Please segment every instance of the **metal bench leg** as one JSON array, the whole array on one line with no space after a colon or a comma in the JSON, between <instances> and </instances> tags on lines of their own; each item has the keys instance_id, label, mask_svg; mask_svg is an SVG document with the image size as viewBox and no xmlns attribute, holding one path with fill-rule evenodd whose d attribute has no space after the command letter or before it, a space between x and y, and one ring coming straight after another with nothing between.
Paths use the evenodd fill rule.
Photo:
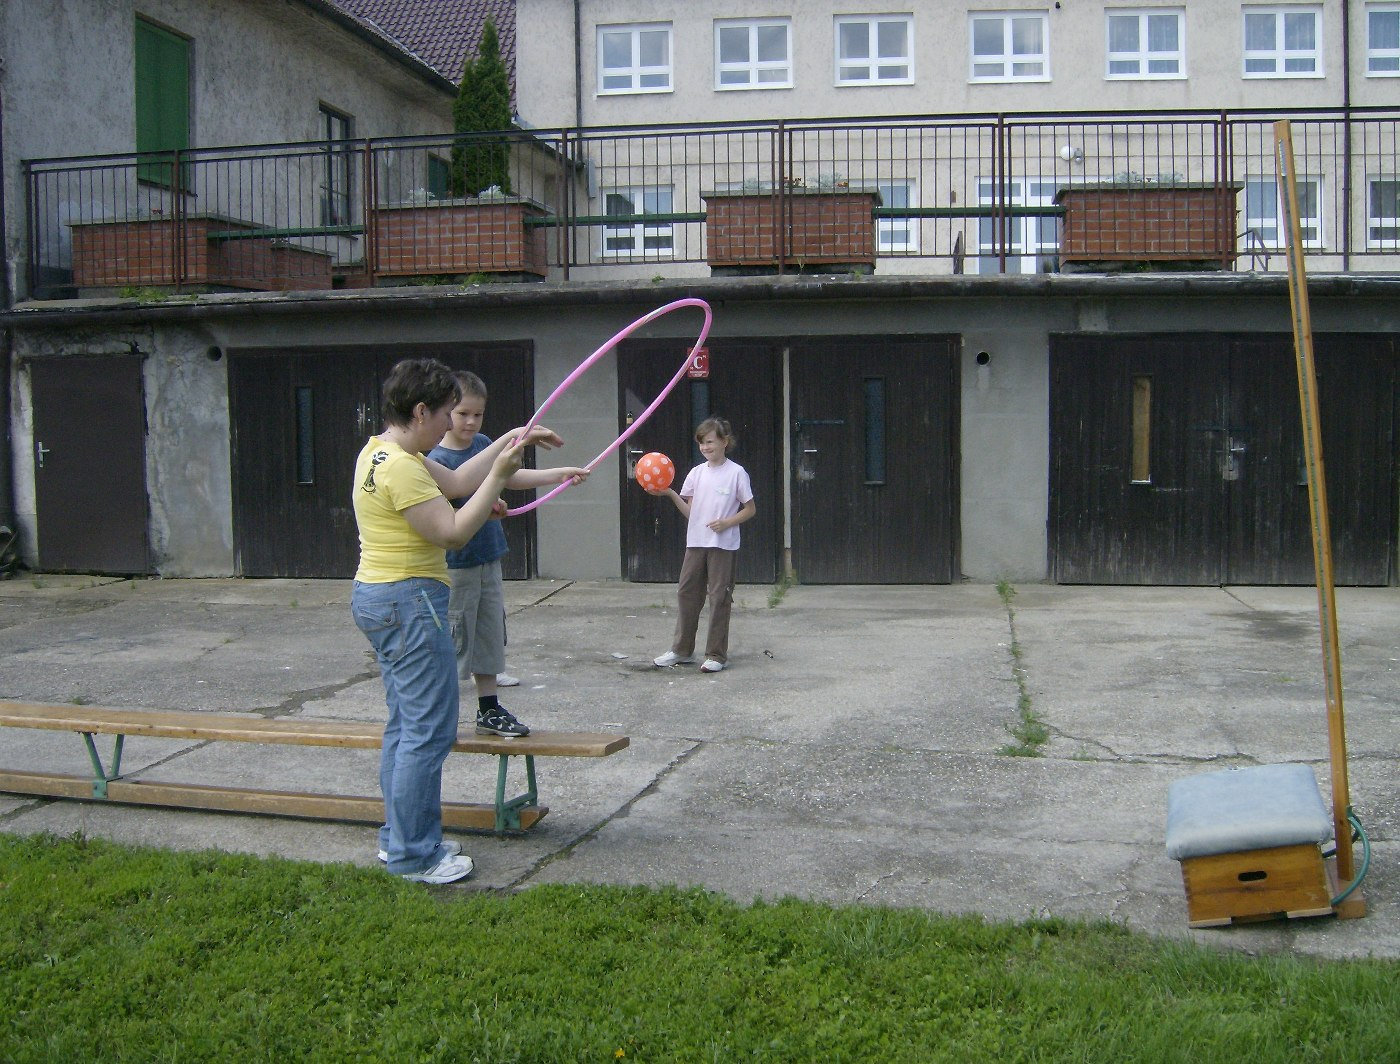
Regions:
<instances>
[{"instance_id":1,"label":"metal bench leg","mask_svg":"<svg viewBox=\"0 0 1400 1064\"><path fill-rule=\"evenodd\" d=\"M521 755L499 754L498 759L498 770L495 805L495 832L499 834L521 830L519 809L538 806L538 798L534 759L533 755L524 755L527 780L527 789L525 793L509 800L505 799L505 792L509 757Z\"/></svg>"},{"instance_id":2,"label":"metal bench leg","mask_svg":"<svg viewBox=\"0 0 1400 1064\"><path fill-rule=\"evenodd\" d=\"M93 786L93 798L98 799L108 799L107 784L111 781L121 777L120 766L125 736L121 734L115 735L111 771L104 769L101 757L96 745L94 733L82 732L94 771Z\"/></svg>"}]
</instances>

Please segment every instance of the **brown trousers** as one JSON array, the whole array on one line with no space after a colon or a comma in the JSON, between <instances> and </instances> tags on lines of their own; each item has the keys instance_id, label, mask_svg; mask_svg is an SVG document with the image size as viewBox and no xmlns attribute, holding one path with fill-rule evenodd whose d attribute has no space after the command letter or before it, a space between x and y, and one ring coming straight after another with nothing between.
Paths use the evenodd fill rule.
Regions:
<instances>
[{"instance_id":1,"label":"brown trousers","mask_svg":"<svg viewBox=\"0 0 1400 1064\"><path fill-rule=\"evenodd\" d=\"M727 664L728 637L738 551L716 548L687 548L683 559L678 588L678 616L671 650L684 659L694 654L699 616L707 598L710 612L705 657Z\"/></svg>"}]
</instances>

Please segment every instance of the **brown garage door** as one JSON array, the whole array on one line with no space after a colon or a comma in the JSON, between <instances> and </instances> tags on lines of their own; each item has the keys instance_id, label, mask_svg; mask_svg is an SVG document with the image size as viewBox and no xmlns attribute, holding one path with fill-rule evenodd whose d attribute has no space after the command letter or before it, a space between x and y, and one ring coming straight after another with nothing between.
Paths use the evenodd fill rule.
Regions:
<instances>
[{"instance_id":1,"label":"brown garage door","mask_svg":"<svg viewBox=\"0 0 1400 1064\"><path fill-rule=\"evenodd\" d=\"M1051 569L1058 582L1118 584L1310 584L1315 582L1295 364L1291 336L1159 335L1155 336L1061 336L1051 339ZM1394 580L1396 475L1393 434L1397 353L1394 339L1383 336L1324 334L1313 337L1336 583L1385 586Z\"/></svg>"}]
</instances>

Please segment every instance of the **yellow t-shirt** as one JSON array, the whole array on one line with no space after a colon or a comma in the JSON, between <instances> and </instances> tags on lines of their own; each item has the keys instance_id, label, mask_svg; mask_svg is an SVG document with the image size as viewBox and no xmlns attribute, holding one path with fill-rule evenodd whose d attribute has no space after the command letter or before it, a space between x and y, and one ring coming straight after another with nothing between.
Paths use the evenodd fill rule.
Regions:
<instances>
[{"instance_id":1,"label":"yellow t-shirt","mask_svg":"<svg viewBox=\"0 0 1400 1064\"><path fill-rule=\"evenodd\" d=\"M389 583L413 577L433 578L450 585L444 548L430 543L415 532L402 515L402 510L442 495L419 454L407 452L393 442L372 436L357 458L353 491L353 506L359 531L361 560L354 579L368 583Z\"/></svg>"}]
</instances>

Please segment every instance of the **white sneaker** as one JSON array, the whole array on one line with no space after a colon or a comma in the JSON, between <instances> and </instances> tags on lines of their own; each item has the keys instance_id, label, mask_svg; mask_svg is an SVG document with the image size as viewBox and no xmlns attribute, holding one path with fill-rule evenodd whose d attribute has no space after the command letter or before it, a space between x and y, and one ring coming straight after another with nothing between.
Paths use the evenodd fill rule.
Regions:
<instances>
[{"instance_id":1,"label":"white sneaker","mask_svg":"<svg viewBox=\"0 0 1400 1064\"><path fill-rule=\"evenodd\" d=\"M445 856L432 867L424 872L402 874L401 879L432 884L444 884L454 882L470 875L474 867L471 859L463 855Z\"/></svg>"},{"instance_id":2,"label":"white sneaker","mask_svg":"<svg viewBox=\"0 0 1400 1064\"><path fill-rule=\"evenodd\" d=\"M512 687L517 686L521 683L519 678L506 673L499 673L496 677L496 682L498 687Z\"/></svg>"},{"instance_id":3,"label":"white sneaker","mask_svg":"<svg viewBox=\"0 0 1400 1064\"><path fill-rule=\"evenodd\" d=\"M447 856L455 856L460 855L462 851L462 847L460 843L454 840L444 839L441 843L441 850ZM387 851L380 849L377 853L378 860L387 863L388 859Z\"/></svg>"},{"instance_id":4,"label":"white sneaker","mask_svg":"<svg viewBox=\"0 0 1400 1064\"><path fill-rule=\"evenodd\" d=\"M683 657L672 651L668 651L654 659L654 664L658 667L668 667L681 664L689 664L694 662L693 656Z\"/></svg>"},{"instance_id":5,"label":"white sneaker","mask_svg":"<svg viewBox=\"0 0 1400 1064\"><path fill-rule=\"evenodd\" d=\"M726 663L720 662L714 659L706 659L701 667L702 671L709 673L716 673L722 671L726 668Z\"/></svg>"}]
</instances>

